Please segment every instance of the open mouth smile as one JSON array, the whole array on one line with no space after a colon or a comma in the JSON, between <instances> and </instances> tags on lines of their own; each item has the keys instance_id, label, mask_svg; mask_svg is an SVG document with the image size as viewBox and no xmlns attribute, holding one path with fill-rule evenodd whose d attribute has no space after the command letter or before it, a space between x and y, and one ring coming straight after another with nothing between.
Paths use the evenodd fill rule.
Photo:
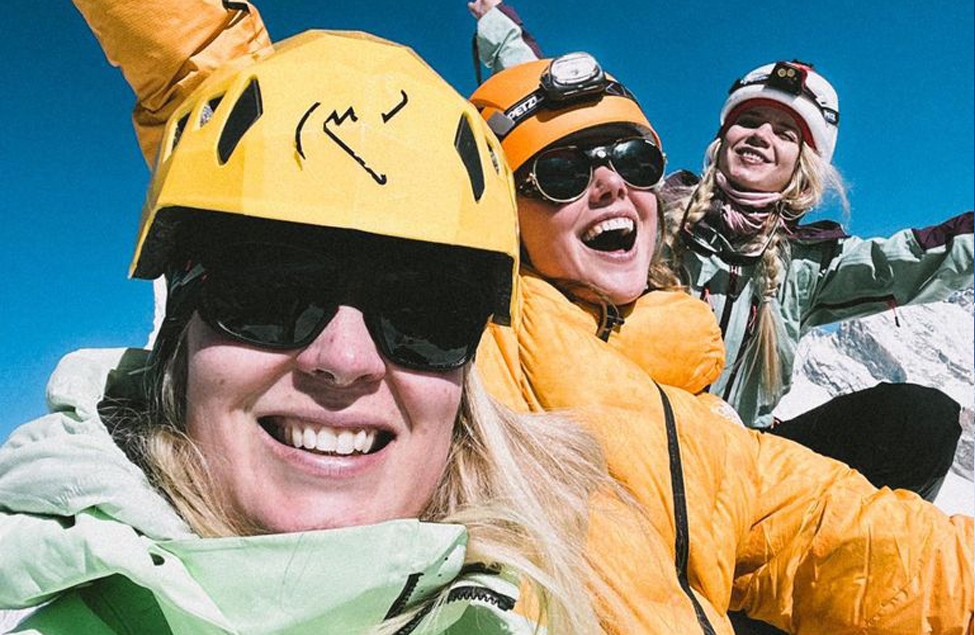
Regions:
<instances>
[{"instance_id":1,"label":"open mouth smile","mask_svg":"<svg viewBox=\"0 0 975 635\"><path fill-rule=\"evenodd\" d=\"M374 428L338 428L296 420L273 417L263 417L258 421L262 428L275 440L283 445L315 454L327 456L346 456L367 455L379 452L393 440L394 435L391 431Z\"/></svg>"},{"instance_id":2,"label":"open mouth smile","mask_svg":"<svg viewBox=\"0 0 975 635\"><path fill-rule=\"evenodd\" d=\"M767 163L771 160L755 149L748 147L736 149L736 153L743 162L752 164Z\"/></svg>"},{"instance_id":3,"label":"open mouth smile","mask_svg":"<svg viewBox=\"0 0 975 635\"><path fill-rule=\"evenodd\" d=\"M589 248L601 252L614 252L618 251L629 252L635 244L637 233L635 222L631 218L623 217L614 217L598 222L583 233L581 237L582 242Z\"/></svg>"}]
</instances>

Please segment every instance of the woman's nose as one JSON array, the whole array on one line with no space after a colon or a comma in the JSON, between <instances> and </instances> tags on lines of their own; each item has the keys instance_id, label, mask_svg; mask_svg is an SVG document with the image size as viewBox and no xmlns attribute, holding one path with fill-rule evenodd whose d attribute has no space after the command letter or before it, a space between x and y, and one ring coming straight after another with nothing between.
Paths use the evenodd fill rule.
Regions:
<instances>
[{"instance_id":1,"label":"woman's nose","mask_svg":"<svg viewBox=\"0 0 975 635\"><path fill-rule=\"evenodd\" d=\"M771 123L766 122L752 129L752 132L749 136L749 141L759 140L762 144L767 145L770 143L770 139L774 136L774 129Z\"/></svg>"},{"instance_id":2,"label":"woman's nose","mask_svg":"<svg viewBox=\"0 0 975 635\"><path fill-rule=\"evenodd\" d=\"M618 173L608 165L600 165L595 167L592 179L589 188L589 192L590 202L594 204L605 204L622 197L626 192L626 183Z\"/></svg>"},{"instance_id":3,"label":"woman's nose","mask_svg":"<svg viewBox=\"0 0 975 635\"><path fill-rule=\"evenodd\" d=\"M378 381L384 377L386 369L385 360L381 355L366 326L362 312L354 307L340 306L335 315L318 336L299 353L296 359L299 368L303 373L320 379L333 387L344 387Z\"/></svg>"}]
</instances>

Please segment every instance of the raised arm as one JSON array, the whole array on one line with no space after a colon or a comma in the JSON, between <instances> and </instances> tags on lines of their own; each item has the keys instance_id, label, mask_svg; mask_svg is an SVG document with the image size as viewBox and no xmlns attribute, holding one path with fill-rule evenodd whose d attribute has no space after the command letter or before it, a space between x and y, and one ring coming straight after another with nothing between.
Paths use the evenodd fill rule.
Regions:
<instances>
[{"instance_id":1,"label":"raised arm","mask_svg":"<svg viewBox=\"0 0 975 635\"><path fill-rule=\"evenodd\" d=\"M969 211L937 225L921 229L905 229L888 238L863 239L852 237L840 240L835 253L824 262L819 281L802 317L802 329L807 330L815 326L878 313L890 307L944 300L951 292L969 287L973 282L973 213Z\"/></svg>"},{"instance_id":2,"label":"raised arm","mask_svg":"<svg viewBox=\"0 0 975 635\"><path fill-rule=\"evenodd\" d=\"M246 63L271 52L272 44L256 7L248 3L228 0L167 0L148 3L140 0L73 0L97 38L111 64L120 68L137 96L133 119L142 152L150 167L154 162L165 123L172 112L214 69L229 63Z\"/></svg>"},{"instance_id":3,"label":"raised arm","mask_svg":"<svg viewBox=\"0 0 975 635\"><path fill-rule=\"evenodd\" d=\"M522 63L539 59L543 57L541 50L534 38L525 28L519 15L510 5L502 4L501 0L476 0L468 3L468 8L477 20L477 47L480 61L494 72Z\"/></svg>"}]
</instances>

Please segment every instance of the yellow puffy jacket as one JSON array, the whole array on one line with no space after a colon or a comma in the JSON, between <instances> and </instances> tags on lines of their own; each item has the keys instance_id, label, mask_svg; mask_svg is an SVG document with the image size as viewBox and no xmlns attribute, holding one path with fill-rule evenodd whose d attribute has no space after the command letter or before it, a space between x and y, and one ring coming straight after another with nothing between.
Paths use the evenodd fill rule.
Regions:
<instances>
[{"instance_id":1,"label":"yellow puffy jacket","mask_svg":"<svg viewBox=\"0 0 975 635\"><path fill-rule=\"evenodd\" d=\"M101 44L109 63L120 68L137 97L133 119L142 152L148 164L153 165L166 123L177 107L215 69L227 64L245 64L271 53L273 49L269 36L256 8L246 2L232 2L228 0L170 0L148 3L135 0L72 0Z\"/></svg>"},{"instance_id":2,"label":"yellow puffy jacket","mask_svg":"<svg viewBox=\"0 0 975 635\"><path fill-rule=\"evenodd\" d=\"M477 364L493 394L515 408L526 410L571 409L603 439L612 473L629 488L646 512L646 526L620 515L595 515L591 547L605 576L627 603L629 610L615 617L618 633L732 633L725 611L738 608L796 634L901 633L961 633L971 626L973 606L973 527L971 518L949 518L911 493L876 490L851 469L779 438L748 431L725 422L724 403L697 393L720 372L724 352L709 308L682 294L657 292L646 295L624 313L625 322L604 341L594 336L599 321L596 311L571 302L543 280L525 274L521 307L511 328L492 327L481 344ZM147 162L154 156L164 122L173 109L213 68L226 63L241 63L270 51L270 40L256 11L245 3L214 0L169 0L148 7L138 0L74 0L98 37L110 61L120 66L137 95L136 126ZM654 382L671 385L660 392Z\"/></svg>"},{"instance_id":3,"label":"yellow puffy jacket","mask_svg":"<svg viewBox=\"0 0 975 635\"><path fill-rule=\"evenodd\" d=\"M658 388L654 381L664 379L698 391L722 369L715 361L714 321L708 306L682 293L653 292L642 297L624 314L625 322L604 341L596 337L597 313L568 299L546 281L523 274L521 307L511 328L492 327L479 349L477 364L490 390L513 406L535 410L573 410L602 440L611 470L645 509L650 528L619 522L620 518L593 518L592 547L608 579L630 606L615 628L620 633L733 633L725 612L738 609L794 634L882 633L886 634L963 633L971 626L973 606L973 519L950 518L912 493L877 489L848 467L781 438L730 425L720 416L720 404L677 387Z\"/></svg>"}]
</instances>

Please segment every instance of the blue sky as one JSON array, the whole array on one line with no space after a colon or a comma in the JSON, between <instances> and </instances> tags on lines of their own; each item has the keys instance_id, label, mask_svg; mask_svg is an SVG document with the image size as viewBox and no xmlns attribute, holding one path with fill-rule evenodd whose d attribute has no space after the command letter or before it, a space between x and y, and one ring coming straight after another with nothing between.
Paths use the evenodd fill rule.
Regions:
<instances>
[{"instance_id":1,"label":"blue sky","mask_svg":"<svg viewBox=\"0 0 975 635\"><path fill-rule=\"evenodd\" d=\"M811 61L832 81L840 96L841 124L835 162L851 186L852 213L846 228L863 236L885 235L907 226L924 226L973 207L973 32L973 3L960 0L924 3L913 0L722 2L688 1L560 2L526 0L515 4L548 55L588 49L637 95L663 139L671 167L700 168L702 151L716 130L718 113L731 81L757 65L783 58ZM6 71L0 110L4 133L0 161L0 416L0 440L17 425L44 412L44 385L62 354L81 347L142 346L152 320L151 283L125 279L148 175L129 122L133 98L119 71L109 67L82 18L68 1L6 0L2 10L4 27L0 48ZM380 0L269 0L260 7L273 38L279 39L312 27L364 30L411 45L461 92L467 95L476 87L469 43L474 24L463 0L409 3Z\"/></svg>"}]
</instances>

